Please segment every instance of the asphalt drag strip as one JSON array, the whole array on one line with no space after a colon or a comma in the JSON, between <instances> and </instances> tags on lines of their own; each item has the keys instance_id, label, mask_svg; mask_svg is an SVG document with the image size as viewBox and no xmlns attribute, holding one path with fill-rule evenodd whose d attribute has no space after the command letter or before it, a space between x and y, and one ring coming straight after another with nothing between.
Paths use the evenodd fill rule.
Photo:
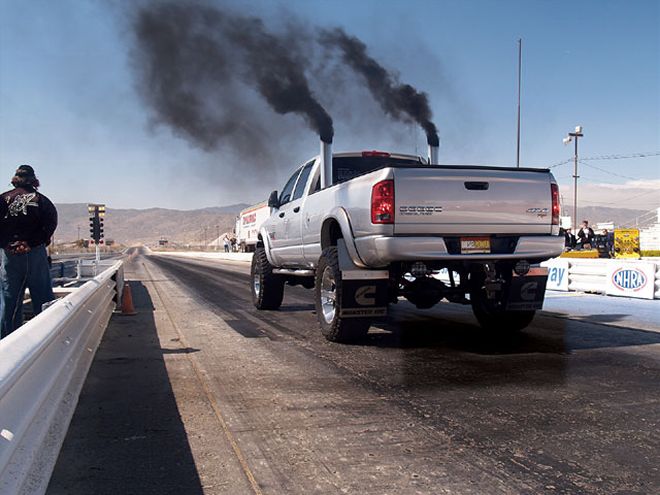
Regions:
<instances>
[{"instance_id":1,"label":"asphalt drag strip","mask_svg":"<svg viewBox=\"0 0 660 495\"><path fill-rule=\"evenodd\" d=\"M170 323L155 326L160 347L171 350L162 354L169 385L186 438L184 443L193 461L201 493L482 493L655 493L660 486L658 446L659 334L540 314L522 335L507 339L480 333L468 308L444 303L430 311L419 311L406 302L393 306L389 320L375 324L366 340L354 346L327 343L318 330L310 290L287 286L280 311L257 311L251 304L248 275L237 267L159 257L137 257L134 272L153 301L155 320ZM104 447L90 443L82 455Z\"/></svg>"}]
</instances>

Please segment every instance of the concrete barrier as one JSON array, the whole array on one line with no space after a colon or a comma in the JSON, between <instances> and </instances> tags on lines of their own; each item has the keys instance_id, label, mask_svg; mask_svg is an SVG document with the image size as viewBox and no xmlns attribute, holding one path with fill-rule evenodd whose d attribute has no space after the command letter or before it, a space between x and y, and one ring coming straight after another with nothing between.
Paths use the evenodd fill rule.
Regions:
<instances>
[{"instance_id":1,"label":"concrete barrier","mask_svg":"<svg viewBox=\"0 0 660 495\"><path fill-rule=\"evenodd\" d=\"M551 277L555 273L559 273L563 270L567 269L568 284L549 284L550 289L561 290L578 291L647 299L660 299L660 261L654 260L587 259L571 258L556 258L543 263L541 265L549 268Z\"/></svg>"}]
</instances>

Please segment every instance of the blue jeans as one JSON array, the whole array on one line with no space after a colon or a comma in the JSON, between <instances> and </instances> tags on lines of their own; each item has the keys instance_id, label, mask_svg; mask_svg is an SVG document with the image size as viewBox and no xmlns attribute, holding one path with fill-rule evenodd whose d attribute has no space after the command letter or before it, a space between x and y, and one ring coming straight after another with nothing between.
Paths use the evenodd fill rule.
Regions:
<instances>
[{"instance_id":1,"label":"blue jeans","mask_svg":"<svg viewBox=\"0 0 660 495\"><path fill-rule=\"evenodd\" d=\"M21 325L23 321L23 300L26 287L29 288L33 307L33 311L35 315L41 312L43 304L54 299L52 284L46 249L43 244L32 248L29 253L16 255L9 254L4 248L0 250L1 261L0 272L0 338L7 336Z\"/></svg>"}]
</instances>

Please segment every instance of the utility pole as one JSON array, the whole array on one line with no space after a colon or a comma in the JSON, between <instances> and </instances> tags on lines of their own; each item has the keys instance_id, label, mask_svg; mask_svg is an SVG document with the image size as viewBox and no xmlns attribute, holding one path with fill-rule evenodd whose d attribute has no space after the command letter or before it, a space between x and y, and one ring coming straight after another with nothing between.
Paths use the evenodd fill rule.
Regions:
<instances>
[{"instance_id":1,"label":"utility pole","mask_svg":"<svg viewBox=\"0 0 660 495\"><path fill-rule=\"evenodd\" d=\"M578 141L580 137L583 137L582 126L575 126L575 132L569 132L563 141L565 145L573 141L575 142L574 161L574 172L573 176L574 180L573 215L572 224L573 232L577 232L578 221L577 220L577 211L578 177Z\"/></svg>"},{"instance_id":2,"label":"utility pole","mask_svg":"<svg viewBox=\"0 0 660 495\"><path fill-rule=\"evenodd\" d=\"M516 165L519 169L520 165L520 150L521 128L521 76L522 54L522 40L521 37L518 41L518 95L517 118L517 144Z\"/></svg>"}]
</instances>

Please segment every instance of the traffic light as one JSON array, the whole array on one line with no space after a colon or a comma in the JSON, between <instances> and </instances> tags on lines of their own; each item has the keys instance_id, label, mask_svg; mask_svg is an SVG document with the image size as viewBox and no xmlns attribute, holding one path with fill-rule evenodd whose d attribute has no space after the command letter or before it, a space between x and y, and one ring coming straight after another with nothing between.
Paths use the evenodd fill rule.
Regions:
<instances>
[{"instance_id":1,"label":"traffic light","mask_svg":"<svg viewBox=\"0 0 660 495\"><path fill-rule=\"evenodd\" d=\"M103 243L104 231L104 224L103 226L105 211L105 205L93 204L89 204L88 208L90 224L90 236L97 245Z\"/></svg>"},{"instance_id":2,"label":"traffic light","mask_svg":"<svg viewBox=\"0 0 660 495\"><path fill-rule=\"evenodd\" d=\"M97 244L99 240L100 238L100 226L99 219L95 217L90 217L90 236Z\"/></svg>"}]
</instances>

